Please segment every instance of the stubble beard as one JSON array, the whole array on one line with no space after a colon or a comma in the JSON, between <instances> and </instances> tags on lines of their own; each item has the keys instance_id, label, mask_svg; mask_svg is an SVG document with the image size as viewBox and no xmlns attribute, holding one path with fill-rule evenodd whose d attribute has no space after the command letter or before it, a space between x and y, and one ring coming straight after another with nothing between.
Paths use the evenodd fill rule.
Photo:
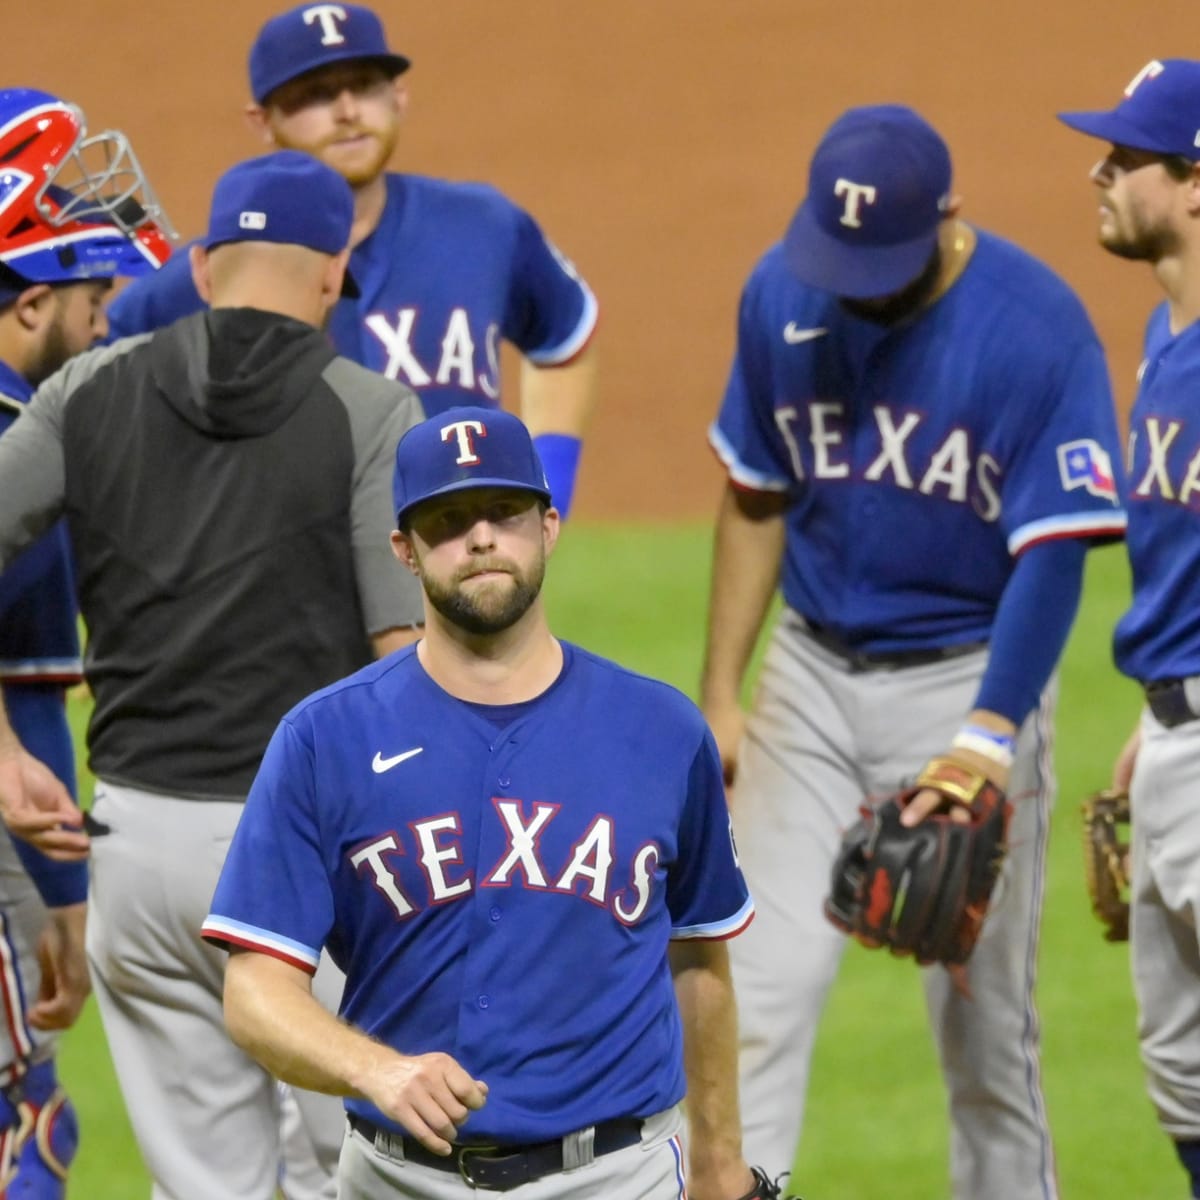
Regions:
<instances>
[{"instance_id":1,"label":"stubble beard","mask_svg":"<svg viewBox=\"0 0 1200 1200\"><path fill-rule=\"evenodd\" d=\"M73 356L61 320L56 319L47 330L45 338L37 356L26 372L26 378L34 387L38 386L53 374Z\"/></svg>"},{"instance_id":2,"label":"stubble beard","mask_svg":"<svg viewBox=\"0 0 1200 1200\"><path fill-rule=\"evenodd\" d=\"M1164 222L1152 227L1134 213L1128 224L1132 226L1128 232L1116 213L1112 213L1115 228L1107 232L1102 225L1098 235L1098 241L1103 248L1112 254L1125 260L1154 263L1178 253L1180 245L1179 235Z\"/></svg>"},{"instance_id":3,"label":"stubble beard","mask_svg":"<svg viewBox=\"0 0 1200 1200\"><path fill-rule=\"evenodd\" d=\"M485 635L500 633L512 627L528 612L540 593L544 579L545 561L544 556L525 573L510 567L509 583L497 582L468 591L465 586L469 575L457 577L446 585L422 573L421 577L425 592L433 608L450 623L470 634Z\"/></svg>"}]
</instances>

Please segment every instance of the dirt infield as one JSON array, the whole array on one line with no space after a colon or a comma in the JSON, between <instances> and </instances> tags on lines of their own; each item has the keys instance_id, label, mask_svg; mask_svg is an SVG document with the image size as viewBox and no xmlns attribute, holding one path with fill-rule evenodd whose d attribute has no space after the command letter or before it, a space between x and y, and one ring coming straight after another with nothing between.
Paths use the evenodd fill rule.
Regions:
<instances>
[{"instance_id":1,"label":"dirt infield","mask_svg":"<svg viewBox=\"0 0 1200 1200\"><path fill-rule=\"evenodd\" d=\"M394 47L412 56L410 117L395 165L416 172L493 182L526 207L579 265L602 304L603 405L584 461L577 510L582 516L666 518L709 514L721 481L703 440L728 370L738 290L755 257L779 234L804 190L806 159L821 130L848 105L893 100L914 105L939 127L951 145L966 216L1039 254L1080 290L1109 350L1118 399L1131 399L1142 321L1159 294L1148 271L1121 264L1094 247L1095 211L1086 172L1101 148L1055 122L1056 109L1110 106L1124 84L1148 58L1197 55L1195 0L1059 0L864 0L425 0L376 0ZM58 92L84 105L94 126L126 129L181 233L200 229L212 181L224 167L257 149L239 116L246 97L245 56L258 26L287 0L111 0L104 6L68 0L24 22L6 22L4 81Z\"/></svg>"}]
</instances>

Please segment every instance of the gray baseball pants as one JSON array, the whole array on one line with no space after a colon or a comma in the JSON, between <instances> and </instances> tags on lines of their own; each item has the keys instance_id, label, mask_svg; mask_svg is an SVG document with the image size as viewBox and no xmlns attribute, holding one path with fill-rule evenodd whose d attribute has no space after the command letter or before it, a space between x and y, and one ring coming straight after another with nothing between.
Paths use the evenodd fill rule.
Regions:
<instances>
[{"instance_id":1,"label":"gray baseball pants","mask_svg":"<svg viewBox=\"0 0 1200 1200\"><path fill-rule=\"evenodd\" d=\"M154 1180L151 1200L272 1200L281 1184L287 1200L323 1200L336 1194L333 1179L345 1118L340 1099L293 1090L299 1118L291 1120L286 1147L281 1140L281 1114L276 1082L231 1041L224 1026L222 994L226 954L201 940L200 930L243 805L181 799L98 781L92 813L112 831L93 839L87 945L95 992L115 1068L139 1148ZM285 1152L300 1155L300 1166L290 1171ZM333 991L341 989L334 970Z\"/></svg>"},{"instance_id":2,"label":"gray baseball pants","mask_svg":"<svg viewBox=\"0 0 1200 1200\"><path fill-rule=\"evenodd\" d=\"M987 658L982 651L921 666L855 671L804 633L800 617L785 608L768 648L731 798L740 861L756 903L756 919L730 946L740 1023L740 1094L746 1157L772 1174L791 1168L798 1148L811 1058L818 1021L848 940L822 915L831 869L843 833L869 798L882 798L913 778L928 758L945 750L971 708ZM1058 1193L1040 1078L1039 1021L1033 1002L1051 799L1051 700L1047 696L1021 731L1009 789L1014 808L1009 853L987 924L967 968L974 999L961 997L941 967L918 970L909 962L894 961L897 985L920 974L949 1098L952 1184L955 1200L1054 1200ZM886 1079L876 1083L876 1100L886 1106ZM803 1192L802 1169L793 1190Z\"/></svg>"},{"instance_id":3,"label":"gray baseball pants","mask_svg":"<svg viewBox=\"0 0 1200 1200\"><path fill-rule=\"evenodd\" d=\"M1131 943L1133 976L1139 1016L1138 1033L1149 1092L1163 1130L1176 1141L1200 1140L1200 845L1200 719L1170 729L1161 725L1147 709L1141 719L1142 738L1131 786L1132 832Z\"/></svg>"}]
</instances>

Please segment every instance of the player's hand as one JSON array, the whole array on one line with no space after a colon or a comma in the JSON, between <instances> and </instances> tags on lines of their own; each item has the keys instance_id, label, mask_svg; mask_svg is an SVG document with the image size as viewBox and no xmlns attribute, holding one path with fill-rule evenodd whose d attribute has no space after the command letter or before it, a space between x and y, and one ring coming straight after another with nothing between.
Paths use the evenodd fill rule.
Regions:
<instances>
[{"instance_id":1,"label":"player's hand","mask_svg":"<svg viewBox=\"0 0 1200 1200\"><path fill-rule=\"evenodd\" d=\"M91 990L91 986L84 946L87 906L82 902L48 910L48 920L37 947L41 978L38 1001L30 1011L29 1021L35 1028L46 1031L67 1029L76 1021Z\"/></svg>"},{"instance_id":2,"label":"player's hand","mask_svg":"<svg viewBox=\"0 0 1200 1200\"><path fill-rule=\"evenodd\" d=\"M1112 787L1114 791L1129 792L1132 776L1140 747L1141 735L1140 722L1134 729L1121 750L1114 764L1112 779Z\"/></svg>"},{"instance_id":3,"label":"player's hand","mask_svg":"<svg viewBox=\"0 0 1200 1200\"><path fill-rule=\"evenodd\" d=\"M725 783L727 787L734 785L736 776L739 750L745 730L746 718L744 710L737 704L716 706L712 705L705 708L704 714L717 744L721 759Z\"/></svg>"},{"instance_id":4,"label":"player's hand","mask_svg":"<svg viewBox=\"0 0 1200 1200\"><path fill-rule=\"evenodd\" d=\"M16 739L11 737L0 744L0 817L13 835L30 842L49 857L58 861L77 861L87 856L90 838L81 830L83 815L60 780L46 765L25 750Z\"/></svg>"},{"instance_id":5,"label":"player's hand","mask_svg":"<svg viewBox=\"0 0 1200 1200\"><path fill-rule=\"evenodd\" d=\"M957 823L968 824L971 819L967 808L948 798L937 790L926 788L921 791L906 807L900 818L901 824L912 827L938 810L946 811L948 805L950 819ZM1008 790L1009 770L990 758L965 748L955 747L939 756L955 760L971 770L985 776L1003 792Z\"/></svg>"},{"instance_id":6,"label":"player's hand","mask_svg":"<svg viewBox=\"0 0 1200 1200\"><path fill-rule=\"evenodd\" d=\"M471 1076L452 1056L442 1053L432 1053L411 1057L388 1051L381 1054L375 1078L363 1090L366 1097L384 1113L404 1126L424 1146L436 1154L449 1155L458 1130L472 1111L481 1109L487 1100L488 1084Z\"/></svg>"}]
</instances>

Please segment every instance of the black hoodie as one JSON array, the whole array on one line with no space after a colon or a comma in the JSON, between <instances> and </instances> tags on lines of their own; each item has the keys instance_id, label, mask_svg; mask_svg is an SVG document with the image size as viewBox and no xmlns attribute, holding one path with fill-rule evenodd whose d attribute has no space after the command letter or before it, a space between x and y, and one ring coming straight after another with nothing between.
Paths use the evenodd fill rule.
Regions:
<instances>
[{"instance_id":1,"label":"black hoodie","mask_svg":"<svg viewBox=\"0 0 1200 1200\"><path fill-rule=\"evenodd\" d=\"M89 636L84 666L96 703L88 735L91 768L101 778L174 796L244 798L274 725L295 702L370 660L368 633L421 621L419 590L390 557L392 457L399 435L423 415L411 391L338 357L324 335L302 322L252 309L218 309L185 318L164 330L83 355L46 383L31 403L22 444L0 442L0 562L55 508L65 510L78 570L81 606Z\"/></svg>"}]
</instances>

